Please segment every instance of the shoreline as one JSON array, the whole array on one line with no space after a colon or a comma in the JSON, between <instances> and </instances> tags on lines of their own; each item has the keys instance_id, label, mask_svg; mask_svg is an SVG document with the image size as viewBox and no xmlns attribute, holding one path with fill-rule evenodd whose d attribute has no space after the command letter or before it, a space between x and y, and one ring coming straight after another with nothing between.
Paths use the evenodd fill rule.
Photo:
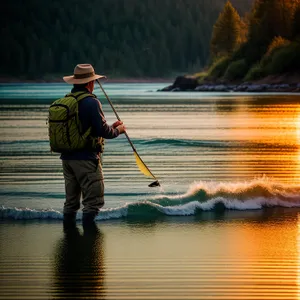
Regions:
<instances>
[{"instance_id":1,"label":"shoreline","mask_svg":"<svg viewBox=\"0 0 300 300\"><path fill-rule=\"evenodd\" d=\"M300 79L293 77L293 80L288 80L292 78L281 77L265 78L257 81L249 82L232 82L210 81L199 83L196 77L192 76L178 76L175 80L170 78L109 78L106 80L101 81L106 84L113 84L117 83L124 84L158 83L165 83L170 85L158 90L160 92L235 92L260 93L270 92L279 93L300 93ZM18 78L0 78L0 85L11 84L26 84L65 83L61 78L48 80L44 79L36 80L25 80Z\"/></svg>"},{"instance_id":2,"label":"shoreline","mask_svg":"<svg viewBox=\"0 0 300 300\"><path fill-rule=\"evenodd\" d=\"M254 84L244 83L239 85L213 84L199 84L196 88L192 89L186 88L188 89L183 89L179 87L168 86L158 91L169 92L214 92L230 92L263 93L269 92L280 93L300 93L300 84L294 85L296 84Z\"/></svg>"},{"instance_id":3,"label":"shoreline","mask_svg":"<svg viewBox=\"0 0 300 300\"><path fill-rule=\"evenodd\" d=\"M267 77L257 81L249 82L233 82L215 81L199 82L196 76L178 76L175 80L173 84L165 87L158 91L169 92L182 92L186 91L191 92L253 92L257 93L264 92L276 92L280 93L284 92L295 93L300 93L300 77L296 76L289 77L287 76L281 76Z\"/></svg>"}]
</instances>

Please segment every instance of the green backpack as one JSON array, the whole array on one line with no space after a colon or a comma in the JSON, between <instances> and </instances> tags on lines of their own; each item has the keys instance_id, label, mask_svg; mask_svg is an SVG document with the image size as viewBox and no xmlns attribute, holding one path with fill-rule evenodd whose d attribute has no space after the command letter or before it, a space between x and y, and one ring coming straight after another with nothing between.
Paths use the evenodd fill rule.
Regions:
<instances>
[{"instance_id":1,"label":"green backpack","mask_svg":"<svg viewBox=\"0 0 300 300\"><path fill-rule=\"evenodd\" d=\"M89 96L96 97L95 95L84 92L69 93L64 97L53 102L49 108L48 129L51 151L60 153L67 152L71 152L84 149L88 149L103 152L103 144L104 140L100 138L101 139L91 137L91 126L86 132L82 133L81 122L80 124L78 113L78 102Z\"/></svg>"}]
</instances>

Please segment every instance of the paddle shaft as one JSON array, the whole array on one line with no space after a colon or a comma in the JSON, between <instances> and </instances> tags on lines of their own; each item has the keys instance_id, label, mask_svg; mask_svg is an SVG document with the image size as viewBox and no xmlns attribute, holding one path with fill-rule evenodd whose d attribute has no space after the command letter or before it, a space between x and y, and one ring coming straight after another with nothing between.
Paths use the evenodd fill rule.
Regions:
<instances>
[{"instance_id":1,"label":"paddle shaft","mask_svg":"<svg viewBox=\"0 0 300 300\"><path fill-rule=\"evenodd\" d=\"M111 101L110 99L103 88L101 84L99 79L97 79L97 81L102 91L110 105L118 120L121 121L121 120ZM137 152L127 133L126 130L124 133L128 141L134 152Z\"/></svg>"},{"instance_id":2,"label":"paddle shaft","mask_svg":"<svg viewBox=\"0 0 300 300\"><path fill-rule=\"evenodd\" d=\"M130 145L135 153L142 162L147 169L151 175L151 176L157 181L151 184L148 186L158 186L160 185L157 179L152 173L150 170L143 161L137 152L126 131L124 133ZM102 91L110 105L118 120L121 121L121 120L111 101L107 94L106 93L101 84L99 79L95 80L97 81Z\"/></svg>"}]
</instances>

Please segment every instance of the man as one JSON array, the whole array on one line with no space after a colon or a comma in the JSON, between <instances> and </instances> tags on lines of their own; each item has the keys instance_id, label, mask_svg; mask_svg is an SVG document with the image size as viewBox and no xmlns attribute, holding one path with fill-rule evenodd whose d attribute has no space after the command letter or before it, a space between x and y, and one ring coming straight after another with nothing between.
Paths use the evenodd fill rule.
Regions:
<instances>
[{"instance_id":1,"label":"man","mask_svg":"<svg viewBox=\"0 0 300 300\"><path fill-rule=\"evenodd\" d=\"M82 194L83 214L82 221L83 225L92 224L101 207L104 205L104 187L101 157L103 150L101 146L102 141L95 146L89 145L85 148L72 151L62 152L61 156L65 183L66 200L64 204L64 225L68 224L75 223L77 210L80 208L80 199ZM121 121L117 121L110 126L106 122L100 101L92 93L94 89L95 80L106 76L96 75L91 64L78 64L74 70L74 75L63 77L64 81L74 85L70 95L78 95L78 92L88 93L89 95L84 94L84 98L78 102L78 115L81 127L82 135L90 129L90 136L97 139L113 139L125 132L125 127Z\"/></svg>"}]
</instances>

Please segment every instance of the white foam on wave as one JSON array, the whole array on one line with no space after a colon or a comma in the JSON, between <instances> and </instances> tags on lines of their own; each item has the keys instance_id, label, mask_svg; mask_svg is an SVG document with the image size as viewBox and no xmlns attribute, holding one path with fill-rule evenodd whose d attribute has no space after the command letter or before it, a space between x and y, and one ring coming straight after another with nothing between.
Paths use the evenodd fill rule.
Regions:
<instances>
[{"instance_id":1,"label":"white foam on wave","mask_svg":"<svg viewBox=\"0 0 300 300\"><path fill-rule=\"evenodd\" d=\"M27 208L7 208L3 206L0 209L0 218L5 219L25 220L38 219L55 219L59 220L63 218L63 214L61 212L53 210L54 209L40 210L33 209Z\"/></svg>"},{"instance_id":2,"label":"white foam on wave","mask_svg":"<svg viewBox=\"0 0 300 300\"><path fill-rule=\"evenodd\" d=\"M96 218L96 220L102 220L117 219L128 216L127 215L128 207L128 205L124 205L124 206L116 208L114 208L102 209L99 214Z\"/></svg>"},{"instance_id":3,"label":"white foam on wave","mask_svg":"<svg viewBox=\"0 0 300 300\"><path fill-rule=\"evenodd\" d=\"M0 219L4 219L27 220L42 219L63 220L63 213L52 209L40 210L28 208L7 208L3 206L0 209ZM127 215L127 205L117 208L110 208L101 210L100 214L97 216L96 220L100 220L117 219L121 218ZM82 213L78 212L76 219L81 221L82 217Z\"/></svg>"},{"instance_id":4,"label":"white foam on wave","mask_svg":"<svg viewBox=\"0 0 300 300\"><path fill-rule=\"evenodd\" d=\"M119 219L124 217L139 216L141 217L155 213L169 215L185 216L194 215L198 210L207 211L213 211L218 204L222 204L226 210L257 210L266 207L300 207L300 186L287 184L277 183L267 178L260 178L249 182L239 182L235 183L223 182L199 182L192 184L186 193L179 195L166 195L162 194L151 199L137 202L129 202L119 207L102 209L96 220L100 220ZM2 206L0 209L0 219L23 219L27 220L34 219L54 219L61 220L63 216L62 212L51 209L45 210L41 210L26 208L6 208ZM81 219L83 214L77 213L77 219Z\"/></svg>"},{"instance_id":5,"label":"white foam on wave","mask_svg":"<svg viewBox=\"0 0 300 300\"><path fill-rule=\"evenodd\" d=\"M155 197L153 200L168 200L176 202L177 199L181 203L193 201L207 201L211 199L221 197L226 200L227 199L231 201L235 199L242 201L257 199L261 197L268 199L280 199L284 201L296 202L300 200L300 185L279 183L265 176L248 181L242 182L225 182L203 181L195 182L191 184L186 193L177 195L167 196L162 194Z\"/></svg>"},{"instance_id":6,"label":"white foam on wave","mask_svg":"<svg viewBox=\"0 0 300 300\"><path fill-rule=\"evenodd\" d=\"M261 197L253 199L249 199L248 201L241 201L237 199L228 199L221 197L217 197L205 202L194 201L181 205L162 207L161 211L167 215L187 216L191 215L195 215L197 210L208 211L212 211L215 207L219 203L223 204L225 209L232 210L238 210L242 211L247 210L257 210L261 209L265 207L284 207L289 208L296 207L300 207L300 202L290 202L284 201L278 198L269 199L267 198Z\"/></svg>"},{"instance_id":7,"label":"white foam on wave","mask_svg":"<svg viewBox=\"0 0 300 300\"><path fill-rule=\"evenodd\" d=\"M197 211L201 210L204 211L213 211L217 204L224 204L224 209L233 210L238 210L242 211L247 210L258 210L264 207L284 207L289 208L296 207L300 207L300 201L296 202L284 201L278 198L269 199L264 197L255 198L245 201L241 201L238 199L227 199L223 197L217 197L205 202L193 201L185 204L172 206L163 206L149 201L145 201L132 203L128 203L121 207L104 209L100 212L96 219L97 220L102 220L119 219L125 217L130 217L128 210L130 208L134 211L136 216L143 216L148 213L140 210L141 206L151 209L155 208L157 212L167 215L174 216L188 216L195 215ZM0 210L0 217L3 219L29 220L36 219L44 219L61 220L63 216L62 212L51 210L38 210L26 208L8 208L2 207ZM82 216L82 213L77 213L77 220L81 220Z\"/></svg>"}]
</instances>

